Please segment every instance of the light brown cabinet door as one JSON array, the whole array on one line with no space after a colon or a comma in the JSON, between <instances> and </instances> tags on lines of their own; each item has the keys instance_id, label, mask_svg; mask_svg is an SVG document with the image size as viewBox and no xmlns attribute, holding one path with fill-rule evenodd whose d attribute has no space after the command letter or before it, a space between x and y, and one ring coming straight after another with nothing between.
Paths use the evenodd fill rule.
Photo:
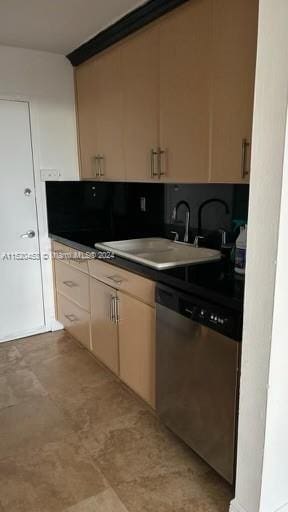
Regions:
<instances>
[{"instance_id":1,"label":"light brown cabinet door","mask_svg":"<svg viewBox=\"0 0 288 512\"><path fill-rule=\"evenodd\" d=\"M258 0L213 0L214 6L213 36L212 119L211 182L244 182L249 180L250 161L251 147L246 143L251 143L256 58L258 11Z\"/></svg>"},{"instance_id":2,"label":"light brown cabinet door","mask_svg":"<svg viewBox=\"0 0 288 512\"><path fill-rule=\"evenodd\" d=\"M159 25L160 29L160 146L165 152L162 162L162 168L166 173L167 181L190 182L208 182L209 168L210 108L211 64L212 8L212 0L196 0L188 3L169 14Z\"/></svg>"},{"instance_id":3,"label":"light brown cabinet door","mask_svg":"<svg viewBox=\"0 0 288 512\"><path fill-rule=\"evenodd\" d=\"M159 146L159 32L158 27L152 26L134 35L125 42L122 47L122 69L124 104L124 112L123 127L126 174L128 180L147 180L157 178L152 175L151 151Z\"/></svg>"},{"instance_id":4,"label":"light brown cabinet door","mask_svg":"<svg viewBox=\"0 0 288 512\"><path fill-rule=\"evenodd\" d=\"M119 45L106 51L95 59L95 64L97 76L97 135L98 153L103 158L101 162L101 169L102 179L121 180L125 180L125 173L123 143L123 89L121 75L121 46Z\"/></svg>"},{"instance_id":5,"label":"light brown cabinet door","mask_svg":"<svg viewBox=\"0 0 288 512\"><path fill-rule=\"evenodd\" d=\"M118 292L119 300L119 343L120 365L120 378L135 392L153 407L155 407L155 309L121 292Z\"/></svg>"},{"instance_id":6,"label":"light brown cabinet door","mask_svg":"<svg viewBox=\"0 0 288 512\"><path fill-rule=\"evenodd\" d=\"M91 309L91 349L94 355L103 363L116 374L118 375L119 371L118 337L117 326L115 315L115 303L117 295L116 291L112 288L90 277Z\"/></svg>"},{"instance_id":7,"label":"light brown cabinet door","mask_svg":"<svg viewBox=\"0 0 288 512\"><path fill-rule=\"evenodd\" d=\"M121 74L120 46L112 48L76 69L75 74L77 97L77 111L79 147L82 178L96 178L100 180L123 180L125 176L123 142L123 98Z\"/></svg>"},{"instance_id":8,"label":"light brown cabinet door","mask_svg":"<svg viewBox=\"0 0 288 512\"><path fill-rule=\"evenodd\" d=\"M78 142L80 161L80 172L81 178L88 179L96 177L97 171L95 158L98 152L97 135L97 71L93 60L78 67L75 71L75 83L76 91L77 113Z\"/></svg>"}]
</instances>

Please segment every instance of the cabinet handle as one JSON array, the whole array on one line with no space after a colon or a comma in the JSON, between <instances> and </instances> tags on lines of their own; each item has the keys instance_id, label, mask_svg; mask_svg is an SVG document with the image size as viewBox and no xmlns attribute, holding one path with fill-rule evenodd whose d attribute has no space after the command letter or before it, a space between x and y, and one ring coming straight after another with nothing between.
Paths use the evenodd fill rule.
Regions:
<instances>
[{"instance_id":1,"label":"cabinet handle","mask_svg":"<svg viewBox=\"0 0 288 512\"><path fill-rule=\"evenodd\" d=\"M70 288L77 287L78 285L78 284L72 281L63 281L63 284L68 287Z\"/></svg>"},{"instance_id":2,"label":"cabinet handle","mask_svg":"<svg viewBox=\"0 0 288 512\"><path fill-rule=\"evenodd\" d=\"M97 176L98 178L101 177L101 168L100 155L98 154L96 158L97 162Z\"/></svg>"},{"instance_id":3,"label":"cabinet handle","mask_svg":"<svg viewBox=\"0 0 288 512\"><path fill-rule=\"evenodd\" d=\"M63 316L65 316L65 318L66 318L71 322L73 323L78 321L78 318L73 314L68 314Z\"/></svg>"},{"instance_id":4,"label":"cabinet handle","mask_svg":"<svg viewBox=\"0 0 288 512\"><path fill-rule=\"evenodd\" d=\"M242 160L241 164L242 170L242 174L241 172L242 179L246 179L244 178L249 175L249 171L246 169L247 165L247 150L250 146L250 143L245 137L242 141Z\"/></svg>"},{"instance_id":5,"label":"cabinet handle","mask_svg":"<svg viewBox=\"0 0 288 512\"><path fill-rule=\"evenodd\" d=\"M118 297L116 295L115 300L115 323L117 323L117 325L120 321L119 305L119 301L120 302Z\"/></svg>"},{"instance_id":6,"label":"cabinet handle","mask_svg":"<svg viewBox=\"0 0 288 512\"><path fill-rule=\"evenodd\" d=\"M166 152L159 147L157 152L158 168L158 179L161 179L161 176L165 176L165 172L163 171L162 170L162 155L166 154L164 153Z\"/></svg>"},{"instance_id":7,"label":"cabinet handle","mask_svg":"<svg viewBox=\"0 0 288 512\"><path fill-rule=\"evenodd\" d=\"M104 156L99 154L97 154L94 158L96 162L95 177L98 178L105 176L104 165L101 163L104 162Z\"/></svg>"},{"instance_id":8,"label":"cabinet handle","mask_svg":"<svg viewBox=\"0 0 288 512\"><path fill-rule=\"evenodd\" d=\"M112 322L117 324L119 321L119 317L118 304L119 300L117 296L113 296L112 294L111 298L110 307L110 319Z\"/></svg>"},{"instance_id":9,"label":"cabinet handle","mask_svg":"<svg viewBox=\"0 0 288 512\"><path fill-rule=\"evenodd\" d=\"M100 175L99 174L99 157L97 154L94 158L95 162L95 176L97 179Z\"/></svg>"},{"instance_id":10,"label":"cabinet handle","mask_svg":"<svg viewBox=\"0 0 288 512\"><path fill-rule=\"evenodd\" d=\"M111 295L110 308L109 317L111 322L115 323L115 318L114 301L114 297L115 296Z\"/></svg>"},{"instance_id":11,"label":"cabinet handle","mask_svg":"<svg viewBox=\"0 0 288 512\"><path fill-rule=\"evenodd\" d=\"M150 154L150 164L151 178L153 179L159 175L157 174L159 174L157 170L155 172L155 158L157 155L157 164L158 162L158 150L151 149Z\"/></svg>"},{"instance_id":12,"label":"cabinet handle","mask_svg":"<svg viewBox=\"0 0 288 512\"><path fill-rule=\"evenodd\" d=\"M114 275L110 276L106 276L104 277L110 280L115 284L119 286L121 285L124 280L117 276L117 275Z\"/></svg>"},{"instance_id":13,"label":"cabinet handle","mask_svg":"<svg viewBox=\"0 0 288 512\"><path fill-rule=\"evenodd\" d=\"M98 155L98 159L99 175L97 176L101 177L105 176L104 163L104 156L102 155Z\"/></svg>"}]
</instances>

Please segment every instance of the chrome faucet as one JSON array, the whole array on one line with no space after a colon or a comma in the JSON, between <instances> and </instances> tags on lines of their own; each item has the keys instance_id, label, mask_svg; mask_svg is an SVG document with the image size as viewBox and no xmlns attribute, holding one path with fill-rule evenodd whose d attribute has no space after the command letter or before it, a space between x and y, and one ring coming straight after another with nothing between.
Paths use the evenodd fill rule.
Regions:
<instances>
[{"instance_id":1,"label":"chrome faucet","mask_svg":"<svg viewBox=\"0 0 288 512\"><path fill-rule=\"evenodd\" d=\"M189 204L186 201L182 200L177 203L177 205L173 208L172 215L172 220L173 222L177 222L178 211L180 206L185 206L187 210L186 212L185 223L185 227L184 242L188 244L189 236L190 217L190 213L191 213Z\"/></svg>"}]
</instances>

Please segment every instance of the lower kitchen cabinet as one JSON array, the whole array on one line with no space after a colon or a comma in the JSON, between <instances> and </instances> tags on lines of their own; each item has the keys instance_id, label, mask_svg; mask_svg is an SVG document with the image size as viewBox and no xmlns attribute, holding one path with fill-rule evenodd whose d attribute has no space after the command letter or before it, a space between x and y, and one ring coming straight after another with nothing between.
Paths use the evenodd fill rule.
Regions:
<instances>
[{"instance_id":1,"label":"lower kitchen cabinet","mask_svg":"<svg viewBox=\"0 0 288 512\"><path fill-rule=\"evenodd\" d=\"M65 262L54 261L54 276L56 311L57 318L68 332L85 346L102 363L121 379L126 385L151 406L155 409L155 310L154 305L155 283L141 276L98 260L93 260L77 262L74 267L68 258Z\"/></svg>"},{"instance_id":2,"label":"lower kitchen cabinet","mask_svg":"<svg viewBox=\"0 0 288 512\"><path fill-rule=\"evenodd\" d=\"M117 292L111 287L92 278L90 280L91 306L91 349L94 355L106 366L116 374L119 375L119 361L118 338L118 332L116 315L117 311Z\"/></svg>"},{"instance_id":3,"label":"lower kitchen cabinet","mask_svg":"<svg viewBox=\"0 0 288 512\"><path fill-rule=\"evenodd\" d=\"M154 408L155 406L155 309L132 297L121 292L118 292L119 304L119 322L118 326L119 332L120 377L127 385Z\"/></svg>"}]
</instances>

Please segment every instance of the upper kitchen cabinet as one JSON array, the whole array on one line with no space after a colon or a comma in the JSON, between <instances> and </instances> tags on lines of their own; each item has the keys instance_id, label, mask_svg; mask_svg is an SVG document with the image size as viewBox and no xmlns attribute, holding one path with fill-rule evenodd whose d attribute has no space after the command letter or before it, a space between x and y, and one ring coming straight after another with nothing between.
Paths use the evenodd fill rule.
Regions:
<instances>
[{"instance_id":1,"label":"upper kitchen cabinet","mask_svg":"<svg viewBox=\"0 0 288 512\"><path fill-rule=\"evenodd\" d=\"M188 182L207 182L209 173L210 102L211 70L212 6L211 0L197 0L188 3L171 13L159 23L160 33L160 147L163 152L161 170L165 175L165 179L169 181Z\"/></svg>"},{"instance_id":2,"label":"upper kitchen cabinet","mask_svg":"<svg viewBox=\"0 0 288 512\"><path fill-rule=\"evenodd\" d=\"M97 81L96 68L93 62L89 62L84 64L76 69L75 76L77 111L78 136L81 177L87 179L96 177L97 171L96 165L97 145Z\"/></svg>"},{"instance_id":3,"label":"upper kitchen cabinet","mask_svg":"<svg viewBox=\"0 0 288 512\"><path fill-rule=\"evenodd\" d=\"M76 69L76 81L79 137L81 172L81 178L94 178L106 180L121 180L125 178L123 143L123 98L121 80L120 46L116 46L105 52L86 64Z\"/></svg>"},{"instance_id":4,"label":"upper kitchen cabinet","mask_svg":"<svg viewBox=\"0 0 288 512\"><path fill-rule=\"evenodd\" d=\"M213 25L213 52L212 103L211 182L249 182L254 91L257 39L258 7L258 0L213 0L214 4Z\"/></svg>"},{"instance_id":5,"label":"upper kitchen cabinet","mask_svg":"<svg viewBox=\"0 0 288 512\"><path fill-rule=\"evenodd\" d=\"M159 32L157 27L150 26L127 40L122 46L122 77L124 101L123 120L123 129L126 175L128 180L142 180L157 179L157 154L159 143Z\"/></svg>"},{"instance_id":6,"label":"upper kitchen cabinet","mask_svg":"<svg viewBox=\"0 0 288 512\"><path fill-rule=\"evenodd\" d=\"M257 36L258 0L191 0L78 67L75 73L76 79L81 177L87 179L143 181L160 180L168 182L205 183L211 182L238 183L249 181Z\"/></svg>"},{"instance_id":7,"label":"upper kitchen cabinet","mask_svg":"<svg viewBox=\"0 0 288 512\"><path fill-rule=\"evenodd\" d=\"M123 180L125 176L123 144L123 99L121 71L121 45L110 49L99 56L95 60L98 78L97 101L98 144L100 159L100 173L103 179Z\"/></svg>"}]
</instances>

